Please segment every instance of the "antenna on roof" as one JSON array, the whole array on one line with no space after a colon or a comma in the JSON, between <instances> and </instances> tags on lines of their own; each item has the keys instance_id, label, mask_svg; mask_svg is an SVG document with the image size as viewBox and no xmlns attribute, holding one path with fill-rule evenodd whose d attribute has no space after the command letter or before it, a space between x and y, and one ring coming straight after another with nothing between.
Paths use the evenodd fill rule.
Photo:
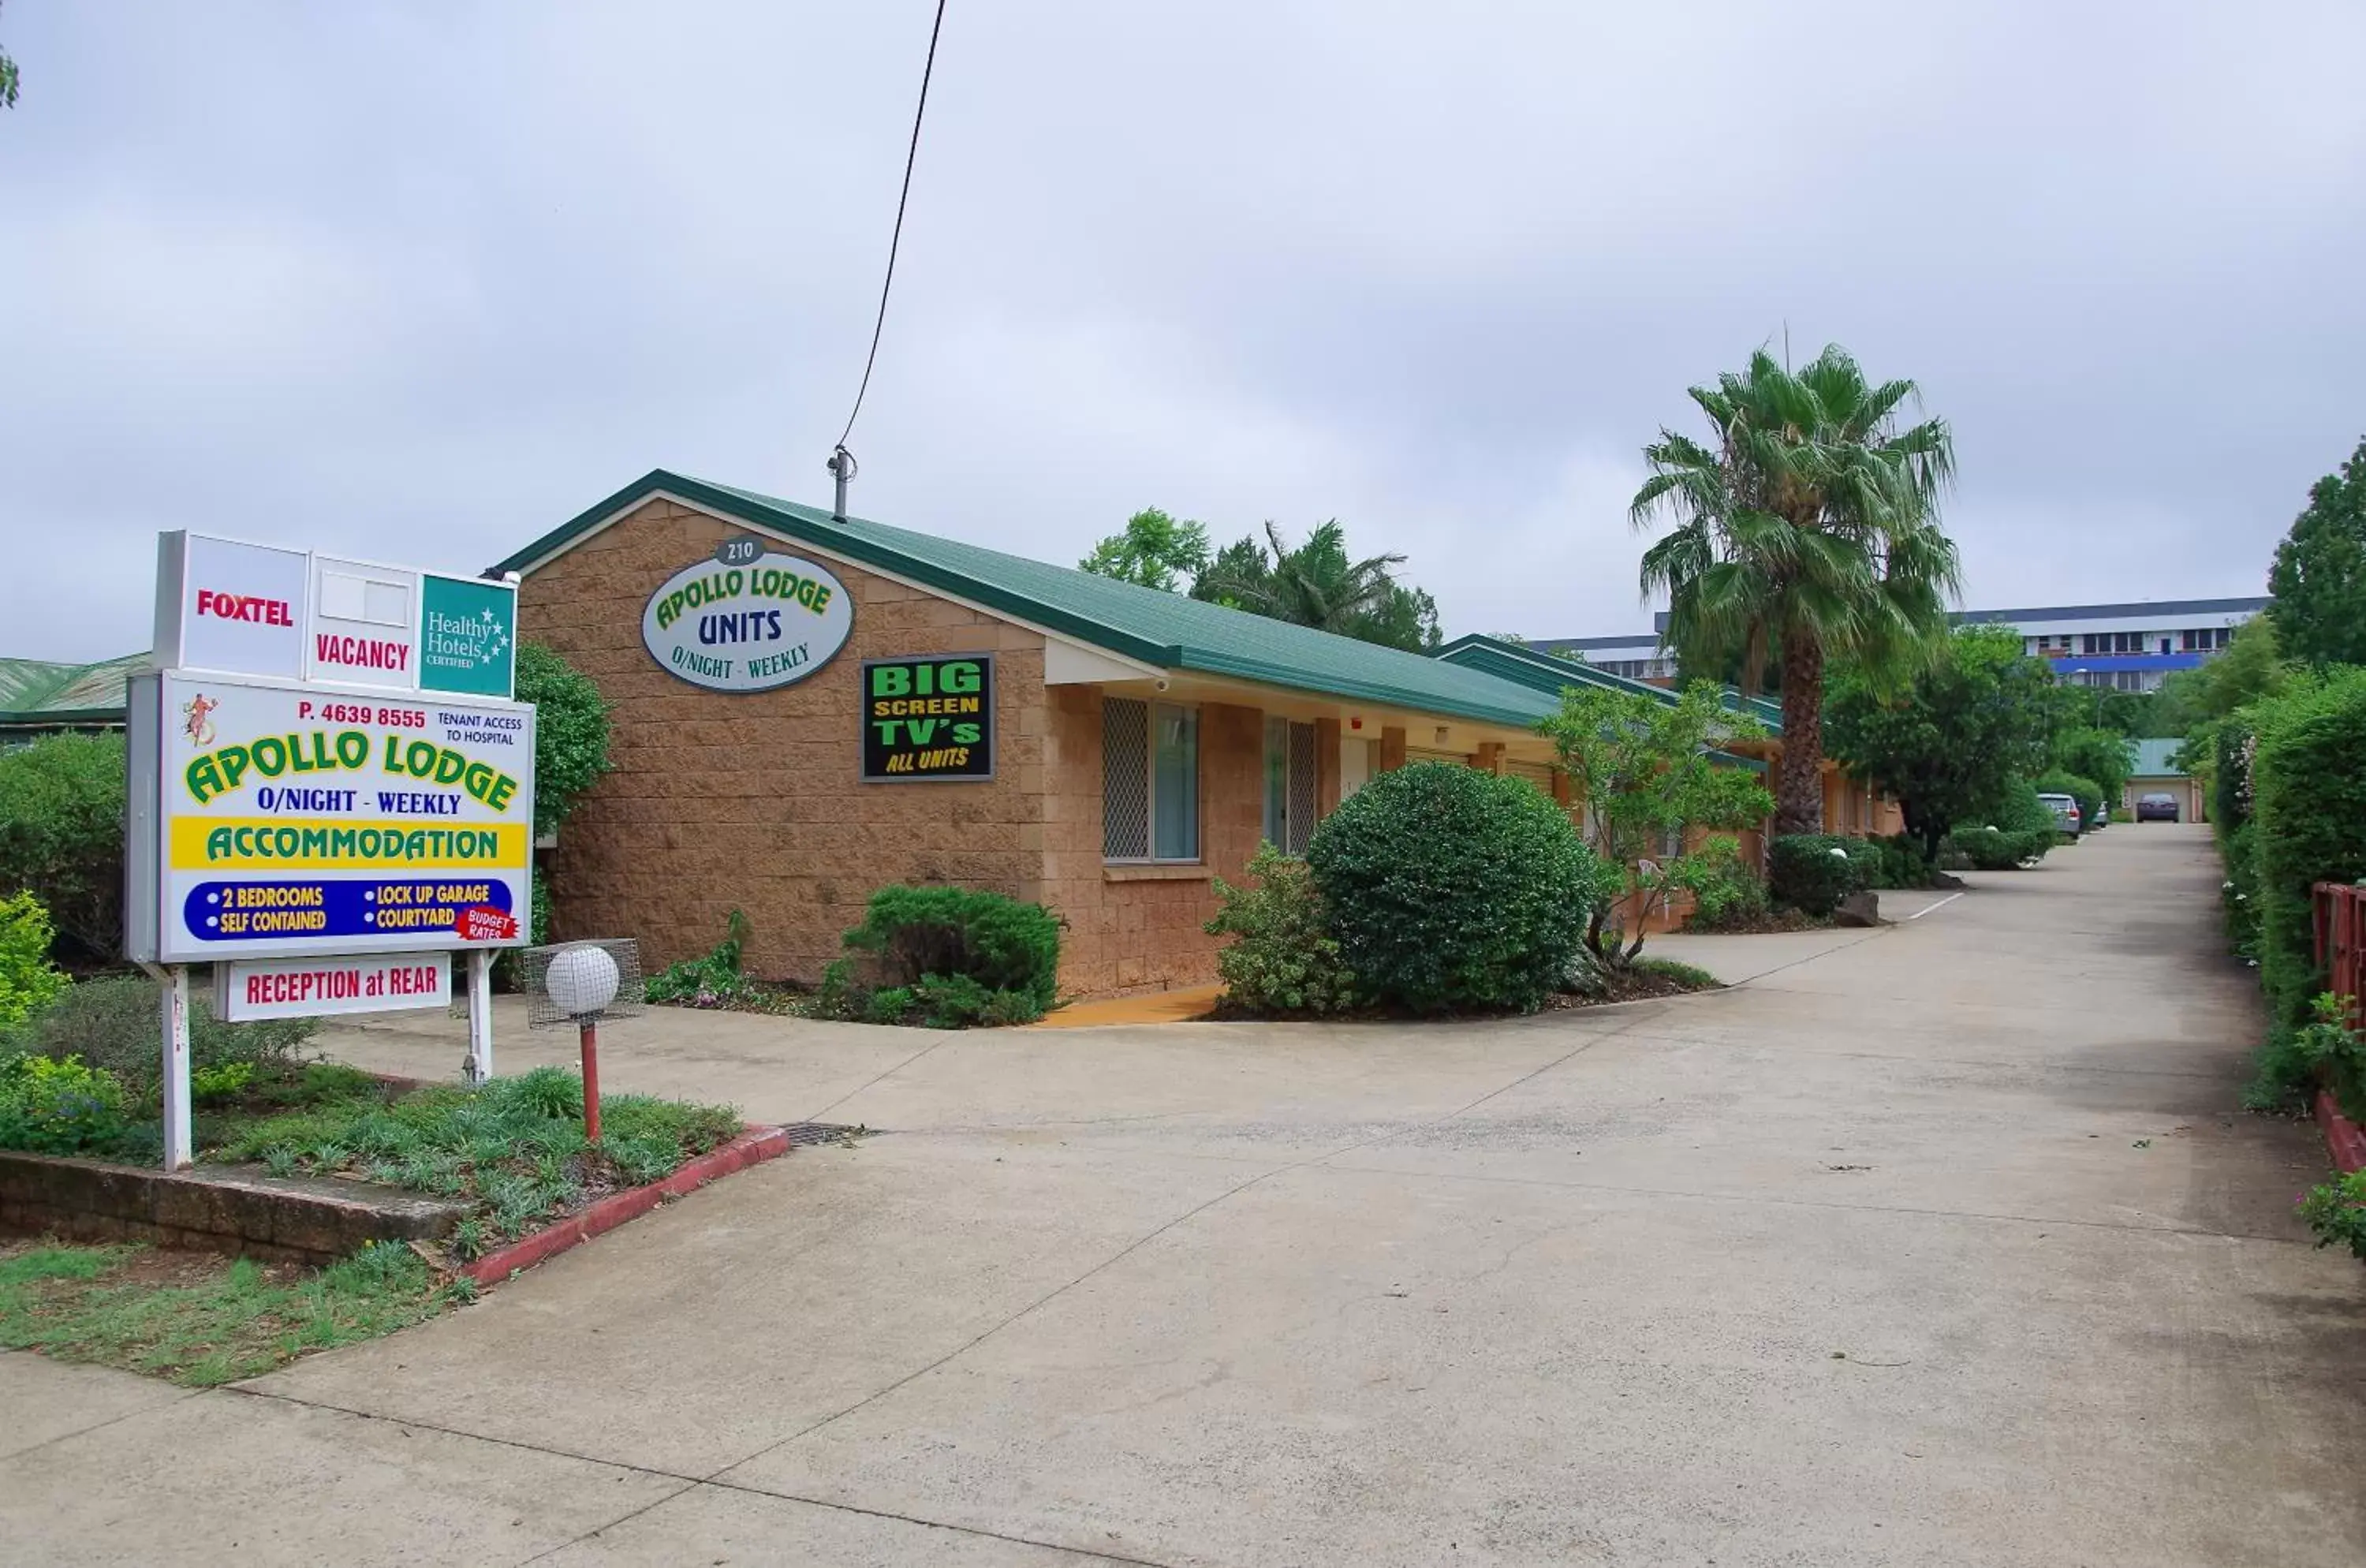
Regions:
<instances>
[{"instance_id":1,"label":"antenna on roof","mask_svg":"<svg viewBox=\"0 0 2366 1568\"><path fill-rule=\"evenodd\" d=\"M859 470L859 466L851 451L841 443L835 449L832 457L826 461L826 468L834 477L834 491L833 521L842 523L846 521L847 485Z\"/></svg>"}]
</instances>

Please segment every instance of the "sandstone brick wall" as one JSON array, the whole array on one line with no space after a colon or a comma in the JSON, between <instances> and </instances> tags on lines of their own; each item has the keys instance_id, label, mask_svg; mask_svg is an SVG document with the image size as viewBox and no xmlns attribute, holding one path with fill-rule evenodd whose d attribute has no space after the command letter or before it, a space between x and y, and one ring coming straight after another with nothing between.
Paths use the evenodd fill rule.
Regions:
<instances>
[{"instance_id":1,"label":"sandstone brick wall","mask_svg":"<svg viewBox=\"0 0 2366 1568\"><path fill-rule=\"evenodd\" d=\"M743 530L656 499L529 576L519 594L523 636L549 645L589 675L614 704L613 773L589 792L539 862L553 889L557 937L637 936L647 967L701 953L721 941L730 909L744 908L754 927L746 962L759 976L815 979L873 887L891 882L950 882L1032 898L1041 896L1045 733L1042 636L850 566L825 561L854 600L851 640L831 663L803 682L744 695L707 691L679 680L654 662L640 640L642 609L659 583ZM996 654L997 778L990 782L862 783L859 671L864 658L986 651Z\"/></svg>"},{"instance_id":2,"label":"sandstone brick wall","mask_svg":"<svg viewBox=\"0 0 2366 1568\"><path fill-rule=\"evenodd\" d=\"M1238 881L1261 836L1263 817L1263 714L1255 708L1209 703L1200 708L1201 867L1108 867L1103 860L1100 693L1092 687L1057 687L1049 692L1042 901L1065 918L1063 989L1090 996L1205 984L1215 980L1214 956L1221 942L1200 929L1216 909L1211 874Z\"/></svg>"}]
</instances>

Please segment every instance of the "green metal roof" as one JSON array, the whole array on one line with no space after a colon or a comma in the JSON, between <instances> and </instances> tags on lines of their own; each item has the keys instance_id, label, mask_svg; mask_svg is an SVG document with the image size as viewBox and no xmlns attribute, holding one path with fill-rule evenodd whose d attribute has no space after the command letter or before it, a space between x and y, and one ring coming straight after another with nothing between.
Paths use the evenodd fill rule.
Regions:
<instances>
[{"instance_id":1,"label":"green metal roof","mask_svg":"<svg viewBox=\"0 0 2366 1568\"><path fill-rule=\"evenodd\" d=\"M987 548L857 518L835 521L827 511L656 469L490 569L491 573L536 570L620 513L656 494L670 494L719 515L840 555L1096 647L1165 669L1196 671L1407 709L1525 728L1557 709L1557 694L1487 672Z\"/></svg>"},{"instance_id":2,"label":"green metal roof","mask_svg":"<svg viewBox=\"0 0 2366 1568\"><path fill-rule=\"evenodd\" d=\"M2185 771L2175 764L2175 753L2187 743L2180 738L2134 739L2131 743L2134 763L2131 777L2186 777Z\"/></svg>"},{"instance_id":3,"label":"green metal roof","mask_svg":"<svg viewBox=\"0 0 2366 1568\"><path fill-rule=\"evenodd\" d=\"M1481 634L1472 634L1445 645L1435 657L1555 695L1570 685L1588 685L1646 695L1672 706L1680 699L1677 692ZM1744 698L1731 686L1724 691L1725 705L1730 711L1750 716L1777 738L1781 732L1780 705L1762 699Z\"/></svg>"},{"instance_id":4,"label":"green metal roof","mask_svg":"<svg viewBox=\"0 0 2366 1568\"><path fill-rule=\"evenodd\" d=\"M122 722L126 700L125 686L129 676L150 666L151 656L144 652L91 664L70 664L23 659L0 658L0 726L71 728L79 725L109 726Z\"/></svg>"}]
</instances>

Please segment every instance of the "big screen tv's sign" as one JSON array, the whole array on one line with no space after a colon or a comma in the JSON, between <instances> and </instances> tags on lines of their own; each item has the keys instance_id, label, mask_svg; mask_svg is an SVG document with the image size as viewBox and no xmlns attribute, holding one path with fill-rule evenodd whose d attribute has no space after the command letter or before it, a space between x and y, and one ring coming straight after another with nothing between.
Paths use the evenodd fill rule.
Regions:
<instances>
[{"instance_id":1,"label":"big screen tv's sign","mask_svg":"<svg viewBox=\"0 0 2366 1568\"><path fill-rule=\"evenodd\" d=\"M130 724L134 867L152 867L151 887L133 886L132 956L167 964L310 954L432 951L470 946L472 931L488 924L513 934L528 910L534 778L534 709L513 704L423 694L404 698L339 694L318 686L171 671L133 682Z\"/></svg>"},{"instance_id":2,"label":"big screen tv's sign","mask_svg":"<svg viewBox=\"0 0 2366 1568\"><path fill-rule=\"evenodd\" d=\"M852 602L844 585L827 568L805 559L762 549L749 540L734 540L712 559L676 572L659 587L645 607L642 632L645 647L661 667L691 684L726 693L755 693L789 685L817 672L844 647L852 630Z\"/></svg>"},{"instance_id":3,"label":"big screen tv's sign","mask_svg":"<svg viewBox=\"0 0 2366 1568\"><path fill-rule=\"evenodd\" d=\"M995 768L993 658L988 653L870 660L862 665L863 717L862 779L873 782L992 779Z\"/></svg>"}]
</instances>

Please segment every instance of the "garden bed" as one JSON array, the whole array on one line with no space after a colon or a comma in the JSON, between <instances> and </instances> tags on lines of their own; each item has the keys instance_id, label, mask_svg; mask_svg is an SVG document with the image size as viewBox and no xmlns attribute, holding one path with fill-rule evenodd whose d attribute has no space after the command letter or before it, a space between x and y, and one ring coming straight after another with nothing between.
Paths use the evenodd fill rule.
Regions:
<instances>
[{"instance_id":1,"label":"garden bed","mask_svg":"<svg viewBox=\"0 0 2366 1568\"><path fill-rule=\"evenodd\" d=\"M534 1230L573 1217L614 1194L662 1182L690 1162L749 1134L732 1110L625 1094L602 1096L603 1139L593 1145L582 1133L582 1082L564 1069L545 1067L474 1089L434 1087L335 1100L249 1121L199 1149L201 1161L258 1165L274 1176L338 1177L457 1201L468 1209L445 1242L452 1265L466 1265Z\"/></svg>"},{"instance_id":2,"label":"garden bed","mask_svg":"<svg viewBox=\"0 0 2366 1568\"><path fill-rule=\"evenodd\" d=\"M1547 995L1537 1010L1549 1011L1583 1009L1724 988L1724 983L1695 966L1646 955L1623 971L1603 973L1596 992L1556 991ZM1242 1006L1226 996L1191 1021L1339 1022L1420 1021L1441 1022L1481 1021L1527 1016L1515 1009L1464 1009L1435 1013L1415 1013L1401 1009L1364 1007L1325 1012L1283 1011Z\"/></svg>"}]
</instances>

